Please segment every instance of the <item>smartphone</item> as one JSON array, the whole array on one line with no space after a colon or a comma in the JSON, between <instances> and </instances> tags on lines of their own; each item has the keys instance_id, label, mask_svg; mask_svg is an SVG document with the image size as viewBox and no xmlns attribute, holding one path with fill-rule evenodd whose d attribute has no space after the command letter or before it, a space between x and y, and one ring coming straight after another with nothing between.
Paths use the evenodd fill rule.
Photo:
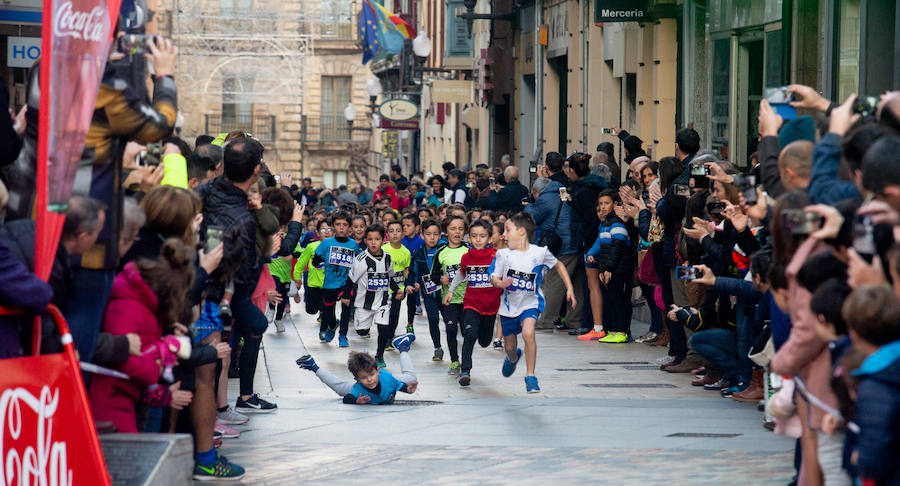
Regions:
<instances>
[{"instance_id":1,"label":"smartphone","mask_svg":"<svg viewBox=\"0 0 900 486\"><path fill-rule=\"evenodd\" d=\"M709 186L709 181L708 177L709 169L704 163L690 163L690 175L694 182L693 187L705 187Z\"/></svg>"},{"instance_id":2,"label":"smartphone","mask_svg":"<svg viewBox=\"0 0 900 486\"><path fill-rule=\"evenodd\" d=\"M724 210L726 206L725 202L716 201L712 201L707 203L707 212L711 215L717 215L721 214Z\"/></svg>"},{"instance_id":3,"label":"smartphone","mask_svg":"<svg viewBox=\"0 0 900 486\"><path fill-rule=\"evenodd\" d=\"M809 212L799 209L786 209L782 211L782 217L785 228L791 233L800 235L809 234L815 231L821 218L819 214L813 212Z\"/></svg>"},{"instance_id":4,"label":"smartphone","mask_svg":"<svg viewBox=\"0 0 900 486\"><path fill-rule=\"evenodd\" d=\"M205 251L210 252L216 248L222 241L223 230L221 228L213 227L209 227L206 231L206 236Z\"/></svg>"},{"instance_id":5,"label":"smartphone","mask_svg":"<svg viewBox=\"0 0 900 486\"><path fill-rule=\"evenodd\" d=\"M118 38L116 45L116 50L121 53L128 55L138 55L150 53L148 43L151 39L155 41L156 36L143 34L128 34Z\"/></svg>"},{"instance_id":6,"label":"smartphone","mask_svg":"<svg viewBox=\"0 0 900 486\"><path fill-rule=\"evenodd\" d=\"M560 199L566 201L568 200L568 195L567 188L565 187L560 187L559 190Z\"/></svg>"},{"instance_id":7,"label":"smartphone","mask_svg":"<svg viewBox=\"0 0 900 486\"><path fill-rule=\"evenodd\" d=\"M536 166L532 166L529 168L529 172L533 174L535 174L537 172L537 168Z\"/></svg>"},{"instance_id":8,"label":"smartphone","mask_svg":"<svg viewBox=\"0 0 900 486\"><path fill-rule=\"evenodd\" d=\"M694 280L700 277L700 273L698 269L694 267L690 266L676 266L676 279L680 280L689 281Z\"/></svg>"},{"instance_id":9,"label":"smartphone","mask_svg":"<svg viewBox=\"0 0 900 486\"><path fill-rule=\"evenodd\" d=\"M856 215L854 219L853 230L853 248L858 254L868 261L871 262L877 252L874 236L874 224L870 215Z\"/></svg>"},{"instance_id":10,"label":"smartphone","mask_svg":"<svg viewBox=\"0 0 900 486\"><path fill-rule=\"evenodd\" d=\"M769 87L764 89L763 96L769 103L778 115L779 115L785 120L793 119L797 118L796 108L788 104L795 99L793 95L785 85L778 87Z\"/></svg>"},{"instance_id":11,"label":"smartphone","mask_svg":"<svg viewBox=\"0 0 900 486\"><path fill-rule=\"evenodd\" d=\"M687 185L676 184L674 187L674 194L679 197L690 197L690 189Z\"/></svg>"},{"instance_id":12,"label":"smartphone","mask_svg":"<svg viewBox=\"0 0 900 486\"><path fill-rule=\"evenodd\" d=\"M614 129L610 128L602 128L602 133L605 134L615 134Z\"/></svg>"}]
</instances>

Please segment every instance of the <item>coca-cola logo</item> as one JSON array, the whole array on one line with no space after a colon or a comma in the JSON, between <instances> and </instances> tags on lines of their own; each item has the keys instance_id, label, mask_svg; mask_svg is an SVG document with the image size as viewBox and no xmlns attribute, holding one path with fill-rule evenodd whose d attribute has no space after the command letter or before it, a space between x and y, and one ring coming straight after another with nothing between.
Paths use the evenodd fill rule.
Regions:
<instances>
[{"instance_id":1,"label":"coca-cola logo","mask_svg":"<svg viewBox=\"0 0 900 486\"><path fill-rule=\"evenodd\" d=\"M53 27L55 37L72 37L89 41L99 42L103 40L107 32L106 7L97 5L89 12L75 10L71 0L60 4L56 13Z\"/></svg>"},{"instance_id":2,"label":"coca-cola logo","mask_svg":"<svg viewBox=\"0 0 900 486\"><path fill-rule=\"evenodd\" d=\"M64 423L54 423L53 418L57 411L60 395L59 387L52 392L46 385L41 388L40 399L31 394L27 389L19 387L4 390L0 398L0 485L7 486L17 485L22 486L37 484L49 486L65 486L73 484L73 474L67 463L67 446L65 442L53 441L54 425L65 427ZM7 437L15 443L26 442L27 446L17 448L3 442ZM35 429L23 430L24 423L36 425ZM31 413L36 415L36 420L32 419Z\"/></svg>"}]
</instances>

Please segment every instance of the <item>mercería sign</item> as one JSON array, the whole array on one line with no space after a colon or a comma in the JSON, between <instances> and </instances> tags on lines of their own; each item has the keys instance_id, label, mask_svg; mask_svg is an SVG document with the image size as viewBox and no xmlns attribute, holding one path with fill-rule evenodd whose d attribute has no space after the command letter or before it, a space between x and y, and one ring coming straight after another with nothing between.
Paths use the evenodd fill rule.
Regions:
<instances>
[{"instance_id":1,"label":"mercer\u00eda sign","mask_svg":"<svg viewBox=\"0 0 900 486\"><path fill-rule=\"evenodd\" d=\"M647 7L647 0L594 0L594 23L615 22L644 21L650 19L650 14Z\"/></svg>"}]
</instances>

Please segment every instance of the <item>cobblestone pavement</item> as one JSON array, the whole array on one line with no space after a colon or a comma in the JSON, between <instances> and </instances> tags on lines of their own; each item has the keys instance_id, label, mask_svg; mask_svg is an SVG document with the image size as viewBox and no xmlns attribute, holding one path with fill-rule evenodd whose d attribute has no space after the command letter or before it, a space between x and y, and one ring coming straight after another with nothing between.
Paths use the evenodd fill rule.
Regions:
<instances>
[{"instance_id":1,"label":"cobblestone pavement","mask_svg":"<svg viewBox=\"0 0 900 486\"><path fill-rule=\"evenodd\" d=\"M296 368L294 359L310 352L320 365L340 376L348 376L346 361L348 350L375 352L375 339L362 339L351 330L349 350L318 342L316 322L296 305L286 333L267 332L257 372L256 391L279 404L277 413L253 416L239 439L226 440L220 452L248 470L242 484L262 485L391 483L396 484L641 484L787 484L793 474L793 441L765 430L755 404L743 404L691 386L691 375L662 373L652 364L665 350L634 343L613 345L578 341L562 332L539 331L537 372L542 393L526 395L521 368L510 379L500 376L503 352L475 347L472 387L462 390L446 371L449 362L433 363L431 342L423 316L416 319L417 339L410 353L421 385L415 395L398 394L397 404L386 406L345 405L310 372ZM388 370L399 372L398 354L387 352ZM230 380L229 389L233 404L238 380ZM644 332L646 325L635 321L635 334Z\"/></svg>"}]
</instances>

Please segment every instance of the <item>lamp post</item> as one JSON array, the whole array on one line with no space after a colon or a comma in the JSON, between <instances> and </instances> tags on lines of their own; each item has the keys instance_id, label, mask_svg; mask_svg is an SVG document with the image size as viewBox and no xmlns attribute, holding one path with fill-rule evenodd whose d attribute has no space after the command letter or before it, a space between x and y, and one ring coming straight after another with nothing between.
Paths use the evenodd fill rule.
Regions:
<instances>
[{"instance_id":1,"label":"lamp post","mask_svg":"<svg viewBox=\"0 0 900 486\"><path fill-rule=\"evenodd\" d=\"M375 112L376 100L379 95L383 92L383 88L380 81L377 77L373 75L367 83L366 88L370 101L370 111L374 117Z\"/></svg>"}]
</instances>

